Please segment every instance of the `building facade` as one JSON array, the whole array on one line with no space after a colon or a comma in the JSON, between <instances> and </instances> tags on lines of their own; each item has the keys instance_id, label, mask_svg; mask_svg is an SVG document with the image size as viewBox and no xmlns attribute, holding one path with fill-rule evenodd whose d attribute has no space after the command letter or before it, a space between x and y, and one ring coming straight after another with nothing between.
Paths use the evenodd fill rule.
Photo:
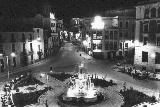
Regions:
<instances>
[{"instance_id":1,"label":"building facade","mask_svg":"<svg viewBox=\"0 0 160 107\"><path fill-rule=\"evenodd\" d=\"M72 19L72 26L73 24L76 29L78 26L78 30L80 31L82 37L82 41L86 40L84 42L88 48L87 47L87 52L93 55L93 57L101 58L104 59L123 58L131 58L133 64L134 56L134 46L135 26L135 10L133 7L132 9L112 10L106 11L105 13L105 17L102 17L102 21L104 22L104 28L100 30L98 29L92 29L92 27L91 23L93 22L94 18L76 18ZM89 37L87 36L91 37L91 42L86 42L87 40L85 39Z\"/></svg>"},{"instance_id":2,"label":"building facade","mask_svg":"<svg viewBox=\"0 0 160 107\"><path fill-rule=\"evenodd\" d=\"M33 30L29 32L0 32L0 41L1 39L0 46L0 55L1 55L0 59L1 69L0 67L1 72L4 72L7 68L8 65L9 67L10 68L14 68L22 66L25 66L29 64L32 64L38 60L42 60L40 59L44 58L44 44L43 33L43 29L39 28L33 28Z\"/></svg>"},{"instance_id":3,"label":"building facade","mask_svg":"<svg viewBox=\"0 0 160 107\"><path fill-rule=\"evenodd\" d=\"M136 26L135 43L135 53L134 64L141 69L145 69L152 72L160 72L160 35L160 2L152 1L151 0L148 2L144 2L138 3L140 4L136 6Z\"/></svg>"}]
</instances>

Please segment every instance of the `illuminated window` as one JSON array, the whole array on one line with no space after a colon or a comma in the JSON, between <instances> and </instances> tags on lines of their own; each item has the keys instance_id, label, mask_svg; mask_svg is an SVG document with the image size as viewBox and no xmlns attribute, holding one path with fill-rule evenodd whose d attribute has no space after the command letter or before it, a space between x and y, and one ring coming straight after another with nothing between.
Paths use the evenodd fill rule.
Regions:
<instances>
[{"instance_id":1,"label":"illuminated window","mask_svg":"<svg viewBox=\"0 0 160 107\"><path fill-rule=\"evenodd\" d=\"M147 45L148 41L148 37L144 37L143 40L143 45Z\"/></svg>"},{"instance_id":2,"label":"illuminated window","mask_svg":"<svg viewBox=\"0 0 160 107\"><path fill-rule=\"evenodd\" d=\"M142 51L142 62L148 62L148 52L146 52Z\"/></svg>"},{"instance_id":3,"label":"illuminated window","mask_svg":"<svg viewBox=\"0 0 160 107\"><path fill-rule=\"evenodd\" d=\"M158 47L159 45L160 47L160 37L157 37L156 43Z\"/></svg>"},{"instance_id":4,"label":"illuminated window","mask_svg":"<svg viewBox=\"0 0 160 107\"><path fill-rule=\"evenodd\" d=\"M125 49L128 49L128 43L125 43Z\"/></svg>"},{"instance_id":5,"label":"illuminated window","mask_svg":"<svg viewBox=\"0 0 160 107\"><path fill-rule=\"evenodd\" d=\"M156 8L152 8L151 11L151 17L156 17Z\"/></svg>"},{"instance_id":6,"label":"illuminated window","mask_svg":"<svg viewBox=\"0 0 160 107\"><path fill-rule=\"evenodd\" d=\"M144 18L149 18L149 9L146 9L145 11Z\"/></svg>"},{"instance_id":7,"label":"illuminated window","mask_svg":"<svg viewBox=\"0 0 160 107\"><path fill-rule=\"evenodd\" d=\"M155 64L160 64L160 53L156 52L155 60Z\"/></svg>"}]
</instances>

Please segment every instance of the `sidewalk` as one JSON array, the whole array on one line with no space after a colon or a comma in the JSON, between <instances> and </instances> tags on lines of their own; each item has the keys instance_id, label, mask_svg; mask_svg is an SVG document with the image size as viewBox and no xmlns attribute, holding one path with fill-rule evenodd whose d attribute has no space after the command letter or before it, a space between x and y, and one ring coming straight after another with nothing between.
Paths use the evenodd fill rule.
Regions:
<instances>
[{"instance_id":1,"label":"sidewalk","mask_svg":"<svg viewBox=\"0 0 160 107\"><path fill-rule=\"evenodd\" d=\"M12 69L14 70L9 72L10 74L11 75L19 72L26 71L40 65L45 63L49 60L49 56L48 58L46 58L40 61L33 64L31 64L27 66L23 67L19 67L15 69ZM0 74L0 78L7 76L8 76L8 72L5 72Z\"/></svg>"}]
</instances>

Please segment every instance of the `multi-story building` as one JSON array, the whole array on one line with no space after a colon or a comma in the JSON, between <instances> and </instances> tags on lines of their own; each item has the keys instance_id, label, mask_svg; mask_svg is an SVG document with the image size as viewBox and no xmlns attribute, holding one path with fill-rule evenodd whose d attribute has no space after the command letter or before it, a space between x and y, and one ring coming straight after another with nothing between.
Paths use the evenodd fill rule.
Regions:
<instances>
[{"instance_id":1,"label":"multi-story building","mask_svg":"<svg viewBox=\"0 0 160 107\"><path fill-rule=\"evenodd\" d=\"M146 2L140 2L136 7L136 23L135 46L135 53L134 64L142 69L145 69L149 71L156 72L160 72L160 2L155 0L150 0Z\"/></svg>"},{"instance_id":2,"label":"multi-story building","mask_svg":"<svg viewBox=\"0 0 160 107\"><path fill-rule=\"evenodd\" d=\"M134 44L135 26L135 10L133 7L132 9L128 9L114 10L105 11L105 17L102 17L102 21L104 22L104 29L99 30L97 29L92 29L91 23L93 22L94 18L76 18L72 19L72 25L80 31L82 38L83 41L85 39L86 35L91 37L91 44L87 45L91 47L91 52L94 57L102 58L107 59L114 58L118 56L132 58L132 62L133 62L134 52L134 47L133 42Z\"/></svg>"},{"instance_id":3,"label":"multi-story building","mask_svg":"<svg viewBox=\"0 0 160 107\"><path fill-rule=\"evenodd\" d=\"M108 17L112 17L114 18L112 22L112 25L114 26L108 27L106 30L105 28L106 46L106 50L108 50L107 55L108 58L117 56L125 58L123 57L125 57L133 62L134 54L134 45L135 27L135 8L130 8L126 9L122 9L114 10L105 11L105 16ZM107 36L108 34L108 38Z\"/></svg>"},{"instance_id":4,"label":"multi-story building","mask_svg":"<svg viewBox=\"0 0 160 107\"><path fill-rule=\"evenodd\" d=\"M58 52L58 51L62 44L63 40L63 35L62 37L63 31L63 20L59 20L55 18L54 14L51 13L50 16L51 28L50 32L51 32L50 36L51 35L48 39L48 49L49 47L48 55L52 55Z\"/></svg>"},{"instance_id":5,"label":"multi-story building","mask_svg":"<svg viewBox=\"0 0 160 107\"><path fill-rule=\"evenodd\" d=\"M14 67L26 66L26 65L34 63L36 60L40 60L40 59L44 58L44 44L43 33L43 29L39 28L33 28L33 30L25 32L0 32L0 52L1 56L0 58L1 68L0 70L3 72L6 68L7 70L7 66ZM8 63L7 61L8 59Z\"/></svg>"}]
</instances>

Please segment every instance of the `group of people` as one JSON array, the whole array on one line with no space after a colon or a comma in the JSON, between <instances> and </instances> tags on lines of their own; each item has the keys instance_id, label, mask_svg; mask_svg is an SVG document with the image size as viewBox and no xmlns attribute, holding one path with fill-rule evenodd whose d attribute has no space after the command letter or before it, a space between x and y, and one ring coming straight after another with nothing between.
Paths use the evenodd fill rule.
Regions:
<instances>
[{"instance_id":1,"label":"group of people","mask_svg":"<svg viewBox=\"0 0 160 107\"><path fill-rule=\"evenodd\" d=\"M12 93L11 92L14 88L15 84L23 78L26 76L22 75L21 76L14 79L13 79L6 84L5 84L3 89L4 95L1 97L2 107L14 107L14 104L12 98Z\"/></svg>"},{"instance_id":2,"label":"group of people","mask_svg":"<svg viewBox=\"0 0 160 107\"><path fill-rule=\"evenodd\" d=\"M11 98L12 96L11 97L11 92L13 84L9 83L10 84L6 84L4 87L4 91L3 89L4 93L5 94L1 97L2 107L4 107L9 106L7 107L11 106L9 107L14 107L14 106L13 102Z\"/></svg>"},{"instance_id":3,"label":"group of people","mask_svg":"<svg viewBox=\"0 0 160 107\"><path fill-rule=\"evenodd\" d=\"M149 71L148 73L148 71L144 69L140 70L137 69L133 66L124 66L126 65L122 66L122 65L118 63L117 66L121 66L121 69L118 70L121 72L127 73L127 74L132 76L134 78L141 79L145 79L150 78L150 74L151 75Z\"/></svg>"}]
</instances>

